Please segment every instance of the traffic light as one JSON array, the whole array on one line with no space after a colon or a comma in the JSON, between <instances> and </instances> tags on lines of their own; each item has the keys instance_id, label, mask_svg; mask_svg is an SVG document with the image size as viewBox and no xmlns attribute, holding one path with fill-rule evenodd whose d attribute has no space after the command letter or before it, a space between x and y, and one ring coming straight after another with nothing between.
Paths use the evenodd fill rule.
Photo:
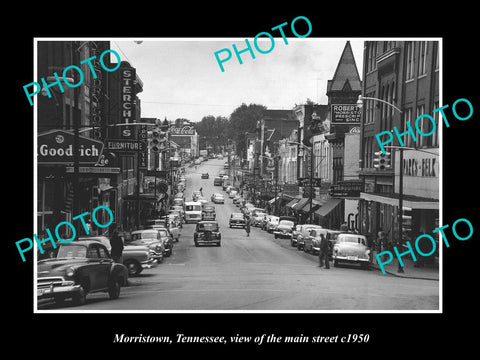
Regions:
<instances>
[{"instance_id":1,"label":"traffic light","mask_svg":"<svg viewBox=\"0 0 480 360\"><path fill-rule=\"evenodd\" d=\"M166 140L166 134L159 129L157 128L152 130L152 137L149 144L152 151L156 153L160 152L165 146L164 147L164 143Z\"/></svg>"},{"instance_id":2,"label":"traffic light","mask_svg":"<svg viewBox=\"0 0 480 360\"><path fill-rule=\"evenodd\" d=\"M374 167L378 170L383 170L391 168L391 160L390 155L392 155L388 152L383 153L382 151L379 151L374 153L375 154L374 163Z\"/></svg>"}]
</instances>

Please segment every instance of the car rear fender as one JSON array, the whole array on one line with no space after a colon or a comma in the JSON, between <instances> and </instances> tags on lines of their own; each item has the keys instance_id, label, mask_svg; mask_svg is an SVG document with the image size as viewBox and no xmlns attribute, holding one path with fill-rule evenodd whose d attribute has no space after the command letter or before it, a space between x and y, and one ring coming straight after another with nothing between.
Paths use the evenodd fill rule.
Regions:
<instances>
[{"instance_id":1,"label":"car rear fender","mask_svg":"<svg viewBox=\"0 0 480 360\"><path fill-rule=\"evenodd\" d=\"M125 286L127 282L128 278L128 271L126 267L122 264L118 263L113 263L110 268L110 279L114 278L121 279L120 284L123 286Z\"/></svg>"}]
</instances>

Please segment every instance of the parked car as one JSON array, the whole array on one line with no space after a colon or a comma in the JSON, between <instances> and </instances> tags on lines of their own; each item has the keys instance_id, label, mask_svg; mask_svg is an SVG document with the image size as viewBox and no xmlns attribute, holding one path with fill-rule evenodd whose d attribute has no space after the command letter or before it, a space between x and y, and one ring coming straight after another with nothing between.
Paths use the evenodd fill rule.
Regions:
<instances>
[{"instance_id":1,"label":"parked car","mask_svg":"<svg viewBox=\"0 0 480 360\"><path fill-rule=\"evenodd\" d=\"M200 165L201 164L201 160L200 159L196 159L194 162L195 165Z\"/></svg>"},{"instance_id":2,"label":"parked car","mask_svg":"<svg viewBox=\"0 0 480 360\"><path fill-rule=\"evenodd\" d=\"M230 216L229 223L229 228L238 227L244 228L246 223L246 222L244 214L240 213L232 213Z\"/></svg>"},{"instance_id":3,"label":"parked car","mask_svg":"<svg viewBox=\"0 0 480 360\"><path fill-rule=\"evenodd\" d=\"M223 155L222 154L218 154L217 157L218 158L216 159L223 160Z\"/></svg>"},{"instance_id":4,"label":"parked car","mask_svg":"<svg viewBox=\"0 0 480 360\"><path fill-rule=\"evenodd\" d=\"M136 230L131 232L130 240L125 244L131 245L146 246L154 252L152 255L158 263L161 263L165 254L165 246L157 229L152 228L148 229Z\"/></svg>"},{"instance_id":5,"label":"parked car","mask_svg":"<svg viewBox=\"0 0 480 360\"><path fill-rule=\"evenodd\" d=\"M182 218L185 218L185 206L172 205L169 210L170 213L171 211L180 213Z\"/></svg>"},{"instance_id":6,"label":"parked car","mask_svg":"<svg viewBox=\"0 0 480 360\"><path fill-rule=\"evenodd\" d=\"M229 198L232 199L233 199L236 194L238 193L238 190L234 189L230 189L229 194Z\"/></svg>"},{"instance_id":7,"label":"parked car","mask_svg":"<svg viewBox=\"0 0 480 360\"><path fill-rule=\"evenodd\" d=\"M223 179L222 188L223 190L228 192L227 190L229 186L232 186L231 182L228 180L228 176L227 179Z\"/></svg>"},{"instance_id":8,"label":"parked car","mask_svg":"<svg viewBox=\"0 0 480 360\"><path fill-rule=\"evenodd\" d=\"M242 199L241 195L237 194L233 197L233 204L235 204L236 206L240 206L239 205L243 199Z\"/></svg>"},{"instance_id":9,"label":"parked car","mask_svg":"<svg viewBox=\"0 0 480 360\"><path fill-rule=\"evenodd\" d=\"M168 228L163 228L159 227L155 229L159 232L160 236L160 238L163 242L165 250L164 251L164 256L171 256L173 252L173 246L174 238L172 234Z\"/></svg>"},{"instance_id":10,"label":"parked car","mask_svg":"<svg viewBox=\"0 0 480 360\"><path fill-rule=\"evenodd\" d=\"M295 227L291 241L291 246L296 246L298 250L304 250L305 243L305 239L310 235L310 231L313 229L321 229L323 228L319 225L311 224L299 224L295 226Z\"/></svg>"},{"instance_id":11,"label":"parked car","mask_svg":"<svg viewBox=\"0 0 480 360\"><path fill-rule=\"evenodd\" d=\"M174 198L172 202L172 206L181 206L183 209L184 203L184 199L182 198Z\"/></svg>"},{"instance_id":12,"label":"parked car","mask_svg":"<svg viewBox=\"0 0 480 360\"><path fill-rule=\"evenodd\" d=\"M342 231L321 228L317 229L311 229L309 236L305 237L304 248L303 248L305 252L310 252L315 255L319 253L320 249L321 235L323 235L329 242L329 257L331 257L332 249L338 235Z\"/></svg>"},{"instance_id":13,"label":"parked car","mask_svg":"<svg viewBox=\"0 0 480 360\"><path fill-rule=\"evenodd\" d=\"M122 257L122 261L128 270L129 276L134 276L140 274L145 269L150 269L155 267L163 261L163 253L152 250L151 246L148 244L149 240L145 239L145 245L141 245L143 241L142 240L138 240L127 242L123 250ZM160 252L163 248L163 243L160 250ZM157 247L157 243L155 243L155 247ZM153 244L153 239L150 240Z\"/></svg>"},{"instance_id":14,"label":"parked car","mask_svg":"<svg viewBox=\"0 0 480 360\"><path fill-rule=\"evenodd\" d=\"M202 173L201 178L204 179L208 179L209 178L209 174L207 173Z\"/></svg>"},{"instance_id":15,"label":"parked car","mask_svg":"<svg viewBox=\"0 0 480 360\"><path fill-rule=\"evenodd\" d=\"M215 206L214 203L210 202L208 202L202 205L202 220L215 220L216 218Z\"/></svg>"},{"instance_id":16,"label":"parked car","mask_svg":"<svg viewBox=\"0 0 480 360\"><path fill-rule=\"evenodd\" d=\"M363 235L348 233L338 234L337 239L333 247L332 258L335 266L337 266L339 262L358 263L364 268L368 267L370 263L370 250L367 246L367 238Z\"/></svg>"},{"instance_id":17,"label":"parked car","mask_svg":"<svg viewBox=\"0 0 480 360\"><path fill-rule=\"evenodd\" d=\"M97 292L108 292L110 299L118 299L121 287L127 285L128 275L127 268L122 264L114 262L105 246L97 241L87 240L77 240L69 243L61 244L56 257L38 261L37 266L37 299L51 299L60 304L70 297L75 305L81 305L85 303L87 294Z\"/></svg>"},{"instance_id":18,"label":"parked car","mask_svg":"<svg viewBox=\"0 0 480 360\"><path fill-rule=\"evenodd\" d=\"M214 178L214 186L222 186L223 182L222 178L217 176L217 177Z\"/></svg>"},{"instance_id":19,"label":"parked car","mask_svg":"<svg viewBox=\"0 0 480 360\"><path fill-rule=\"evenodd\" d=\"M194 234L194 242L195 246L199 246L201 244L209 244L207 245L216 244L217 246L221 246L221 234L219 228L218 222L214 221L201 221L197 223L196 228Z\"/></svg>"},{"instance_id":20,"label":"parked car","mask_svg":"<svg viewBox=\"0 0 480 360\"><path fill-rule=\"evenodd\" d=\"M289 220L280 220L278 225L276 229L273 231L275 239L279 237L283 238L287 238L291 239L294 226L295 226L293 221Z\"/></svg>"},{"instance_id":21,"label":"parked car","mask_svg":"<svg viewBox=\"0 0 480 360\"><path fill-rule=\"evenodd\" d=\"M252 225L256 227L261 227L262 225L263 220L266 218L267 214L268 213L257 211L255 211L253 216L252 217Z\"/></svg>"},{"instance_id":22,"label":"parked car","mask_svg":"<svg viewBox=\"0 0 480 360\"><path fill-rule=\"evenodd\" d=\"M223 194L222 194L217 193L212 195L212 202L216 204L221 203L219 204L224 204L225 199L224 198Z\"/></svg>"},{"instance_id":23,"label":"parked car","mask_svg":"<svg viewBox=\"0 0 480 360\"><path fill-rule=\"evenodd\" d=\"M275 231L277 226L278 226L279 221L279 217L277 216L269 216L268 218L267 216L267 221L265 227L265 228L268 233L273 233L273 231Z\"/></svg>"}]
</instances>

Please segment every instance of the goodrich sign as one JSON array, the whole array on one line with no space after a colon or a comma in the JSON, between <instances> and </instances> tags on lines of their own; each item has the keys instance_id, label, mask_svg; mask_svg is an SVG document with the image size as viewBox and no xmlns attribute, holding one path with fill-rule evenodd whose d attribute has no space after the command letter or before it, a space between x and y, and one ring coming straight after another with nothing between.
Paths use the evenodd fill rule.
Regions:
<instances>
[{"instance_id":1,"label":"goodrich sign","mask_svg":"<svg viewBox=\"0 0 480 360\"><path fill-rule=\"evenodd\" d=\"M73 164L74 160L74 153L73 149L74 145L74 136L72 133L61 130L52 130L38 135L37 159L39 164ZM95 140L81 136L79 136L79 164L94 164L98 162L100 157L102 154L104 145L102 141Z\"/></svg>"}]
</instances>

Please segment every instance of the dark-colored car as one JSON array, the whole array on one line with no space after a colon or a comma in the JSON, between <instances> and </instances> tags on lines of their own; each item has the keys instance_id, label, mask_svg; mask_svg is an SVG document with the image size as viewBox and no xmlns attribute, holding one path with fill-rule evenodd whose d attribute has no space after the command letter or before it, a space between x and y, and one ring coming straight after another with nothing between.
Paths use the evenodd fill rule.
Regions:
<instances>
[{"instance_id":1,"label":"dark-colored car","mask_svg":"<svg viewBox=\"0 0 480 360\"><path fill-rule=\"evenodd\" d=\"M223 181L221 177L215 177L214 180L214 186L222 186L223 182Z\"/></svg>"},{"instance_id":2,"label":"dark-colored car","mask_svg":"<svg viewBox=\"0 0 480 360\"><path fill-rule=\"evenodd\" d=\"M56 258L41 260L37 262L37 300L52 298L58 303L63 303L67 298L71 298L75 305L81 305L85 303L87 294L97 292L108 292L110 299L119 298L121 286L127 285L128 275L127 268L122 264L114 262L105 246L96 240L78 240L73 242L60 245Z\"/></svg>"},{"instance_id":3,"label":"dark-colored car","mask_svg":"<svg viewBox=\"0 0 480 360\"><path fill-rule=\"evenodd\" d=\"M210 202L208 202L202 205L202 220L215 220L216 218L216 214L215 207L214 203Z\"/></svg>"},{"instance_id":4,"label":"dark-colored car","mask_svg":"<svg viewBox=\"0 0 480 360\"><path fill-rule=\"evenodd\" d=\"M294 222L290 220L280 220L278 225L274 231L273 231L275 239L279 237L283 238L287 238L291 239L293 234Z\"/></svg>"},{"instance_id":5,"label":"dark-colored car","mask_svg":"<svg viewBox=\"0 0 480 360\"><path fill-rule=\"evenodd\" d=\"M209 174L207 173L202 173L201 178L204 179L208 179L209 178Z\"/></svg>"},{"instance_id":6,"label":"dark-colored car","mask_svg":"<svg viewBox=\"0 0 480 360\"><path fill-rule=\"evenodd\" d=\"M206 244L210 245L212 244L216 244L216 246L221 246L221 234L219 228L218 222L214 221L201 221L196 224L196 228L194 234L194 242L195 246L199 246L201 244Z\"/></svg>"},{"instance_id":7,"label":"dark-colored car","mask_svg":"<svg viewBox=\"0 0 480 360\"><path fill-rule=\"evenodd\" d=\"M237 227L245 228L246 222L245 217L243 213L232 213L229 220L229 226L230 228Z\"/></svg>"}]
</instances>

